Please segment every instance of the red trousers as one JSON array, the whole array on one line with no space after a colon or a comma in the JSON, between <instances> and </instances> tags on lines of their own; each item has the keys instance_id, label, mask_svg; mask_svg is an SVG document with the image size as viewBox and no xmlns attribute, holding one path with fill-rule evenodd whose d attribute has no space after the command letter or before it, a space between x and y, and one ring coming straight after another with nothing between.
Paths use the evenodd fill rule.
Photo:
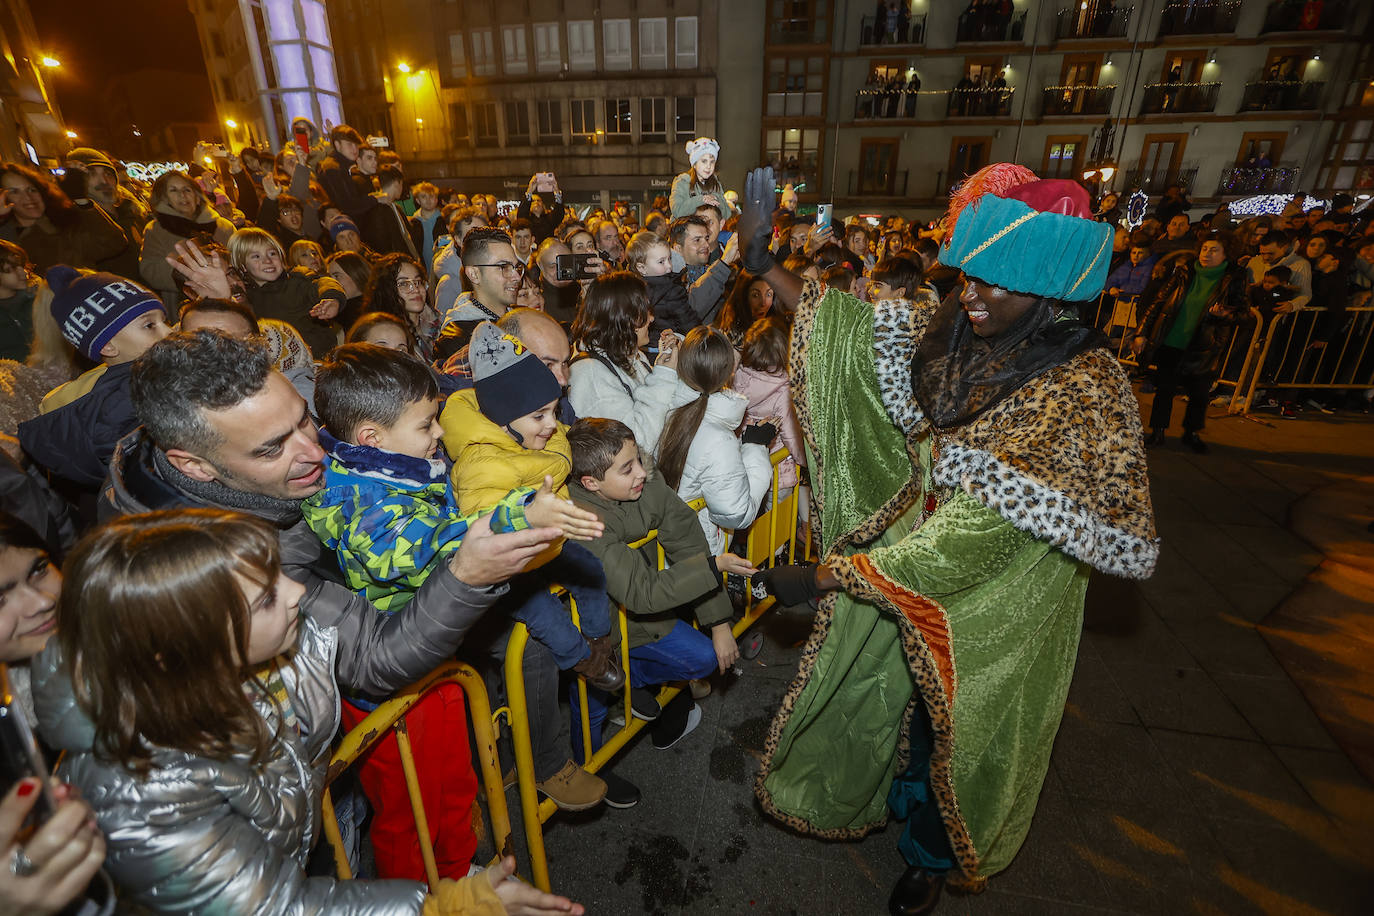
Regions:
<instances>
[{"instance_id":1,"label":"red trousers","mask_svg":"<svg viewBox=\"0 0 1374 916\"><path fill-rule=\"evenodd\" d=\"M422 698L405 716L420 790L440 878L465 878L478 843L472 829L472 809L479 783L471 764L464 693L458 685L446 682ZM357 771L364 792L374 810L371 832L378 878L426 880L423 861L395 733L391 731L362 757ZM342 716L345 727L351 731L368 713L343 700Z\"/></svg>"}]
</instances>

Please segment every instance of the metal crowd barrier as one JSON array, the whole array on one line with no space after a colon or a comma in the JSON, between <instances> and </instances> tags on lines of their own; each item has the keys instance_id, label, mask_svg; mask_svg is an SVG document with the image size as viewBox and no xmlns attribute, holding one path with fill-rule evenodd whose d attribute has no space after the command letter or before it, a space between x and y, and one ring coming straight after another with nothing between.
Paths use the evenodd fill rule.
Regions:
<instances>
[{"instance_id":1,"label":"metal crowd barrier","mask_svg":"<svg viewBox=\"0 0 1374 916\"><path fill-rule=\"evenodd\" d=\"M1254 360L1254 370L1250 374L1242 397L1239 388L1231 412L1249 413L1257 391L1278 389L1357 390L1374 388L1374 312L1369 293L1361 293L1341 312L1339 327L1321 327L1329 310L1323 307L1303 307L1275 315ZM1319 329L1330 335L1328 340L1318 335Z\"/></svg>"},{"instance_id":2,"label":"metal crowd barrier","mask_svg":"<svg viewBox=\"0 0 1374 916\"><path fill-rule=\"evenodd\" d=\"M558 809L553 800L538 801L523 672L523 657L529 636L524 624L516 623L507 645L504 668L508 707L496 711L495 718L506 717L511 730L516 764L517 784L533 883L542 890L551 891L542 827ZM793 486L789 492L780 492L778 467L789 454L785 448L771 454L773 468L769 507L756 518L746 534L746 559L759 568L775 566L780 551L786 546L788 562L795 562L798 554L796 529L801 507L801 486ZM621 699L625 725L605 740L600 750L592 751L585 679L579 677L578 690L583 743L584 769L593 774L609 764L648 723L632 715L629 673L628 621L623 605L618 607L622 666L627 678ZM776 603L772 595L757 601L747 588L745 613L732 629L736 640ZM657 531L627 546L643 550L651 546L657 551L657 568L664 569L665 555L657 540ZM665 685L658 693L658 702L665 707L682 689ZM704 500L693 500L688 506L699 512L704 506ZM802 557L809 556L809 536L802 546ZM575 600L567 596L576 622Z\"/></svg>"},{"instance_id":3,"label":"metal crowd barrier","mask_svg":"<svg viewBox=\"0 0 1374 916\"><path fill-rule=\"evenodd\" d=\"M353 877L328 786L332 783L390 731L395 731L407 789L415 821L427 880L431 889L436 888L439 879L433 848L404 716L425 694L446 683L454 683L463 689L476 747L494 846L500 857L512 852L510 819L505 797L488 694L481 676L469 665L450 661L440 666L392 699L382 704L354 728L345 734L328 767L322 805L324 832L333 852L338 876L345 880Z\"/></svg>"}]
</instances>

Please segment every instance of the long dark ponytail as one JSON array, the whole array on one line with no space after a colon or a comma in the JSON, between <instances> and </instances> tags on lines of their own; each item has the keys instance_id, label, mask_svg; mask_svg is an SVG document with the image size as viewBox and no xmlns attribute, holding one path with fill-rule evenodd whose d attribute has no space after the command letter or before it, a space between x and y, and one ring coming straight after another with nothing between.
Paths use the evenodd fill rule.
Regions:
<instances>
[{"instance_id":1,"label":"long dark ponytail","mask_svg":"<svg viewBox=\"0 0 1374 916\"><path fill-rule=\"evenodd\" d=\"M710 395L726 387L733 376L735 368L735 349L723 332L712 327L697 327L687 334L680 347L677 372L682 381L699 393L699 397L690 403L675 409L670 413L659 441L657 467L664 480L674 489L679 486L690 446L704 418Z\"/></svg>"}]
</instances>

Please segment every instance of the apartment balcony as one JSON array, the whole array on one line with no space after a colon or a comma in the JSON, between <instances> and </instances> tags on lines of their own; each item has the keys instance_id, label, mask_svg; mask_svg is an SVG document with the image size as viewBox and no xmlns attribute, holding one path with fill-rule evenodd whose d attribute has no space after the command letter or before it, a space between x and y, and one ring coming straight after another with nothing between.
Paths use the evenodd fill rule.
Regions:
<instances>
[{"instance_id":1,"label":"apartment balcony","mask_svg":"<svg viewBox=\"0 0 1374 916\"><path fill-rule=\"evenodd\" d=\"M856 92L854 120L905 119L915 119L919 117L918 102L922 95L931 96L939 93L910 90L895 87L886 89L866 87Z\"/></svg>"},{"instance_id":2,"label":"apartment balcony","mask_svg":"<svg viewBox=\"0 0 1374 916\"><path fill-rule=\"evenodd\" d=\"M920 45L924 43L926 14L916 16L908 15L891 24L886 16L863 16L860 37L860 46L866 48L890 45Z\"/></svg>"},{"instance_id":3,"label":"apartment balcony","mask_svg":"<svg viewBox=\"0 0 1374 916\"><path fill-rule=\"evenodd\" d=\"M1090 86L1082 85L1046 87L1042 93L1042 116L1104 116L1109 114L1116 86Z\"/></svg>"},{"instance_id":4,"label":"apartment balcony","mask_svg":"<svg viewBox=\"0 0 1374 916\"><path fill-rule=\"evenodd\" d=\"M946 117L1010 117L1013 88L993 88L952 89L947 94Z\"/></svg>"},{"instance_id":5,"label":"apartment balcony","mask_svg":"<svg viewBox=\"0 0 1374 916\"><path fill-rule=\"evenodd\" d=\"M847 189L849 197L907 197L908 170L871 173L863 170L849 170L848 175Z\"/></svg>"},{"instance_id":6,"label":"apartment balcony","mask_svg":"<svg viewBox=\"0 0 1374 916\"><path fill-rule=\"evenodd\" d=\"M1139 188L1150 194L1162 194L1167 187L1174 183L1180 184L1186 192L1190 193L1198 171L1197 167L1190 167L1174 170L1166 167L1142 168L1137 164L1125 169L1123 187L1129 190Z\"/></svg>"},{"instance_id":7,"label":"apartment balcony","mask_svg":"<svg viewBox=\"0 0 1374 916\"><path fill-rule=\"evenodd\" d=\"M1059 11L1056 18L1056 38L1060 40L1122 38L1126 36L1135 7L1115 8L1109 3L1089 1L1075 4L1074 8Z\"/></svg>"},{"instance_id":8,"label":"apartment balcony","mask_svg":"<svg viewBox=\"0 0 1374 916\"><path fill-rule=\"evenodd\" d=\"M1280 81L1266 80L1247 83L1240 108L1240 112L1269 111L1314 110L1318 108L1325 83L1321 81Z\"/></svg>"},{"instance_id":9,"label":"apartment balcony","mask_svg":"<svg viewBox=\"0 0 1374 916\"><path fill-rule=\"evenodd\" d=\"M1173 83L1151 84L1144 86L1141 114L1190 113L1214 112L1221 82L1191 84Z\"/></svg>"},{"instance_id":10,"label":"apartment balcony","mask_svg":"<svg viewBox=\"0 0 1374 916\"><path fill-rule=\"evenodd\" d=\"M1291 193L1297 188L1301 168L1294 166L1260 167L1237 166L1224 169L1220 178L1216 191L1216 196L1234 196L1267 193Z\"/></svg>"},{"instance_id":11,"label":"apartment balcony","mask_svg":"<svg viewBox=\"0 0 1374 916\"><path fill-rule=\"evenodd\" d=\"M1159 32L1160 37L1178 35L1228 34L1235 32L1236 23L1243 4L1240 0L1170 0L1163 8Z\"/></svg>"},{"instance_id":12,"label":"apartment balcony","mask_svg":"<svg viewBox=\"0 0 1374 916\"><path fill-rule=\"evenodd\" d=\"M777 19L773 22L769 37L770 43L779 45L802 44L825 44L828 40L828 20L824 17L798 17L794 18Z\"/></svg>"},{"instance_id":13,"label":"apartment balcony","mask_svg":"<svg viewBox=\"0 0 1374 916\"><path fill-rule=\"evenodd\" d=\"M1305 0L1271 0L1260 33L1280 32L1335 31L1344 30L1355 9L1344 0L1326 0L1316 3Z\"/></svg>"},{"instance_id":14,"label":"apartment balcony","mask_svg":"<svg viewBox=\"0 0 1374 916\"><path fill-rule=\"evenodd\" d=\"M996 4L984 4L981 6L965 10L958 18L957 43L988 42L1011 42L1022 43L1024 36L1027 14L1025 10L1018 12L1013 9L1010 13L1000 12Z\"/></svg>"}]
</instances>

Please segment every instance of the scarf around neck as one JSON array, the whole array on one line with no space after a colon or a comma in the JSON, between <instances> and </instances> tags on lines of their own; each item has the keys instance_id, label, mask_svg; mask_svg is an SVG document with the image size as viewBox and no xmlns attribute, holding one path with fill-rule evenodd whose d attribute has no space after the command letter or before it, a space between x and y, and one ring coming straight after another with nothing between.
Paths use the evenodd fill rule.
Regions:
<instances>
[{"instance_id":1,"label":"scarf around neck","mask_svg":"<svg viewBox=\"0 0 1374 916\"><path fill-rule=\"evenodd\" d=\"M932 317L912 361L912 385L914 397L931 424L942 429L966 424L1007 397L1028 381L1094 347L1107 347L1107 340L1099 331L1083 326L1071 312L1056 318L1056 301L1039 298L1017 322L996 338L979 338L962 307L957 290L948 295Z\"/></svg>"},{"instance_id":2,"label":"scarf around neck","mask_svg":"<svg viewBox=\"0 0 1374 916\"><path fill-rule=\"evenodd\" d=\"M153 461L158 475L166 482L178 490L214 506L239 511L268 520L280 528L288 528L302 520L302 500L287 500L239 490L227 486L217 481L200 481L192 479L175 468L160 448L153 447Z\"/></svg>"}]
</instances>

